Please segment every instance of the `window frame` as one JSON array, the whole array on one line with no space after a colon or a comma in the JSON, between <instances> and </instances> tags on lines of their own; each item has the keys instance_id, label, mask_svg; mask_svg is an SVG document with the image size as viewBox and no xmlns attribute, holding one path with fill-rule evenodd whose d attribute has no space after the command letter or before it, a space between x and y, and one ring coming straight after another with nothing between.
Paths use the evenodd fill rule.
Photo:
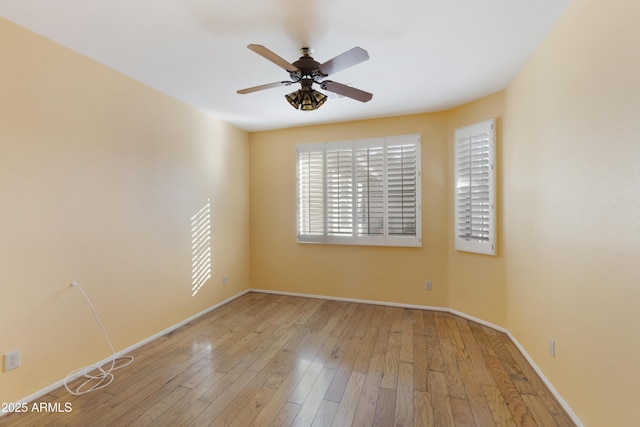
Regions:
<instances>
[{"instance_id":1,"label":"window frame","mask_svg":"<svg viewBox=\"0 0 640 427\"><path fill-rule=\"evenodd\" d=\"M419 134L296 145L296 222L298 243L311 243L349 245L380 246L421 247L421 139ZM337 150L343 150L344 158L350 150L351 164L351 195L349 196L349 178L345 177L345 200L349 201L352 209L345 208L345 223L351 222L351 233L339 227L344 235L335 235L330 232L331 226L328 222L333 217L328 211L334 199L342 202L342 197L332 198L328 196L328 168L327 155ZM360 215L365 204L359 194L367 196L375 193L370 187L369 177L379 178L382 173L382 200L377 189L377 209L382 202L382 228L375 226L376 234L362 233L360 225L372 223L370 209L365 215ZM396 186L402 195L409 194L413 188L413 198L406 203L402 200L394 205L396 210L390 210L390 163L401 161L401 170L394 169ZM359 163L358 154L365 150L379 150L382 149L382 170L374 170L375 165ZM318 195L317 181L319 157L318 153L322 153L322 201ZM389 218L399 218L401 232L396 234L389 230ZM412 200L415 200L414 212L408 226L404 224L404 209L410 209ZM405 228L415 224L414 235L401 235ZM317 211L322 210L322 232L319 231L319 223L311 217L318 217ZM405 157L405 148L399 153L390 154L390 147L405 147L408 153ZM315 194L311 196L310 183L315 178ZM312 152L315 157L312 174L310 167ZM405 163L413 165L407 172L404 168ZM304 216L301 211L308 212L315 210L315 214L308 213ZM363 176L366 180L366 184L358 179ZM309 163L304 166L305 156ZM340 168L346 163L343 159ZM362 222L362 217L366 217L366 221ZM311 232L311 223L315 228ZM358 191L365 187L365 192Z\"/></svg>"},{"instance_id":2,"label":"window frame","mask_svg":"<svg viewBox=\"0 0 640 427\"><path fill-rule=\"evenodd\" d=\"M453 191L454 213L454 228L455 250L495 256L497 252L496 237L496 163L495 158L496 144L495 131L496 123L495 119L490 119L454 130L454 187ZM460 157L466 155L461 150L468 150L470 154L474 148L474 143L477 150L481 150L481 154L476 156L476 165L472 165L472 159L469 155L469 173L461 172ZM473 187L476 187L476 197L475 209L472 204L468 210L462 206L461 195L467 193L471 205ZM481 213L480 226L476 218L474 227L474 210ZM471 181L476 173L475 183ZM462 189L466 187L470 189L466 192ZM486 181L486 185L479 182ZM465 210L470 213L464 215Z\"/></svg>"}]
</instances>

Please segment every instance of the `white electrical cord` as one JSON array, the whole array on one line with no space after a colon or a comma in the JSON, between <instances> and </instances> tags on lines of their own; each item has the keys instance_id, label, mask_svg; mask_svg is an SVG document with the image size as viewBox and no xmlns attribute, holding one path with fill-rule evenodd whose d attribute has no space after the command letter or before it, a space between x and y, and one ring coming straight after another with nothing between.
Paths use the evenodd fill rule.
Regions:
<instances>
[{"instance_id":1,"label":"white electrical cord","mask_svg":"<svg viewBox=\"0 0 640 427\"><path fill-rule=\"evenodd\" d=\"M132 356L125 356L116 358L115 351L107 332L99 318L94 306L86 293L78 283L74 282L70 285L80 290L90 307L96 320L102 331L111 350L112 354L110 365L106 370L103 366L109 364L109 361L98 367L86 367L77 369L69 373L65 379L64 384L68 392L74 395L82 395L97 390L101 389L107 386L113 381L114 377L112 371L125 367L132 363L134 359ZM70 389L68 382L80 376L79 373L87 379L74 389ZM124 361L117 366L116 361ZM89 373L97 370L98 372L94 374Z\"/></svg>"}]
</instances>

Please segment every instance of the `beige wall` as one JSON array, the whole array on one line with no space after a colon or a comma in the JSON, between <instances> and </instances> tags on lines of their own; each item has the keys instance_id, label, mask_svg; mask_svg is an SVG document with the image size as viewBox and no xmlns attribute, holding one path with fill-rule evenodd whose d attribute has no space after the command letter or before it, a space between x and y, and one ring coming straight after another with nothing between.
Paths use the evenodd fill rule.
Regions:
<instances>
[{"instance_id":1,"label":"beige wall","mask_svg":"<svg viewBox=\"0 0 640 427\"><path fill-rule=\"evenodd\" d=\"M10 372L0 372L0 402L17 401L64 378L72 370L108 357L109 349L80 292L68 285L77 280L92 298L118 352L249 287L249 181L248 134L4 20L0 20L0 261L0 354L20 348L23 366ZM208 200L212 200L213 276L195 297L191 297L191 218ZM229 275L229 286L222 287L222 275Z\"/></svg>"},{"instance_id":2,"label":"beige wall","mask_svg":"<svg viewBox=\"0 0 640 427\"><path fill-rule=\"evenodd\" d=\"M446 134L446 115L436 113L318 126L251 133L251 280L253 288L422 305L447 306L446 264L446 245L448 234L448 176ZM422 134L422 248L371 247L331 245L297 244L296 239L296 144L409 134ZM424 291L424 282L427 278L433 281L433 291Z\"/></svg>"},{"instance_id":3,"label":"beige wall","mask_svg":"<svg viewBox=\"0 0 640 427\"><path fill-rule=\"evenodd\" d=\"M640 228L640 29L640 3L636 0L617 0L604 3L597 0L574 0L555 28L506 91L503 135L504 239L507 326L587 426L636 426L640 417ZM547 354L547 340L551 336L557 341L555 360Z\"/></svg>"},{"instance_id":4,"label":"beige wall","mask_svg":"<svg viewBox=\"0 0 640 427\"><path fill-rule=\"evenodd\" d=\"M447 253L447 267L449 307L467 314L500 326L505 326L506 316L506 285L504 276L505 256L502 246L502 228L503 207L501 194L503 174L502 169L502 116L504 109L504 92L500 92L448 111L446 140L447 148L447 161L449 166L447 195L450 197L446 205L447 229L446 247ZM453 193L454 189L453 174L453 161L454 155L453 136L455 129L485 120L496 118L496 164L497 170L496 197L497 205L496 216L497 234L496 238L497 256L491 256L455 251L453 213Z\"/></svg>"}]
</instances>

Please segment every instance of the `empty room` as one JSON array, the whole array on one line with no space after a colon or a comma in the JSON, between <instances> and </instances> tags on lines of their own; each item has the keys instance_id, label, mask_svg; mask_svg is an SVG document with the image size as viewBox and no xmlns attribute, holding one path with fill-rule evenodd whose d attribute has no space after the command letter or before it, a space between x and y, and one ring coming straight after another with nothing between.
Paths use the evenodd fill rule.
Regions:
<instances>
[{"instance_id":1,"label":"empty room","mask_svg":"<svg viewBox=\"0 0 640 427\"><path fill-rule=\"evenodd\" d=\"M640 1L628 0L345 1L248 0L244 2L202 1L6 0L0 8L0 426L549 426L636 426L640 417L640 225Z\"/></svg>"}]
</instances>

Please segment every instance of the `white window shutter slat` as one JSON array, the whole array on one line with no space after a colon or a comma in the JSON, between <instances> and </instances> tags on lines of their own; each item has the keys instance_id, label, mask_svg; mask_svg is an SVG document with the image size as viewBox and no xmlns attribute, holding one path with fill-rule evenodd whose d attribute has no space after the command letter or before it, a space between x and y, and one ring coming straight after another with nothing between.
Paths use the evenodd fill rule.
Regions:
<instances>
[{"instance_id":1,"label":"white window shutter slat","mask_svg":"<svg viewBox=\"0 0 640 427\"><path fill-rule=\"evenodd\" d=\"M356 221L357 225L356 232L358 236L383 236L385 224L384 193L384 144L378 144L378 145L356 148L356 180L357 190Z\"/></svg>"},{"instance_id":2,"label":"white window shutter slat","mask_svg":"<svg viewBox=\"0 0 640 427\"><path fill-rule=\"evenodd\" d=\"M415 235L416 231L417 211L417 172L416 168L417 156L417 144L412 144L387 145L387 164L389 188L388 193L388 200L389 236Z\"/></svg>"},{"instance_id":3,"label":"white window shutter slat","mask_svg":"<svg viewBox=\"0 0 640 427\"><path fill-rule=\"evenodd\" d=\"M324 231L324 155L322 151L298 151L298 239L311 242L316 242L321 241Z\"/></svg>"},{"instance_id":4,"label":"white window shutter slat","mask_svg":"<svg viewBox=\"0 0 640 427\"><path fill-rule=\"evenodd\" d=\"M332 149L326 151L326 172L327 236L351 236L353 233L353 153L352 149L346 148L341 149Z\"/></svg>"}]
</instances>

